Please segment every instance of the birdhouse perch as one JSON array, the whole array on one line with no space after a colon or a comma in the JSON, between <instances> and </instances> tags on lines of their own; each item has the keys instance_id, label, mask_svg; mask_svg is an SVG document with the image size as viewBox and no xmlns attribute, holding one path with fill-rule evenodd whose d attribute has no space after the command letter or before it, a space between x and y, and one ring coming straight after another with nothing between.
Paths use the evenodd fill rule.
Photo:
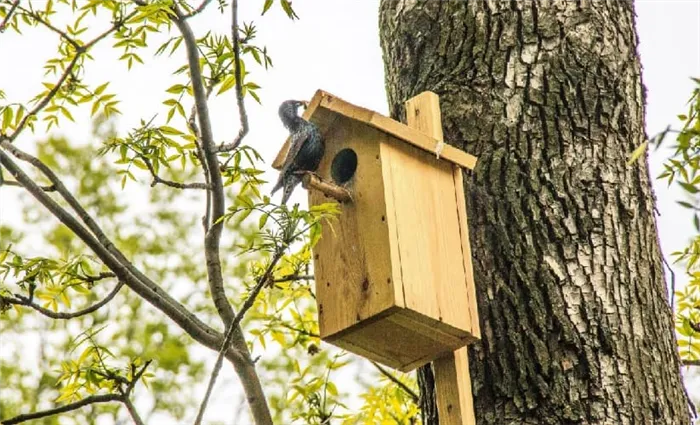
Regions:
<instances>
[{"instance_id":1,"label":"birdhouse perch","mask_svg":"<svg viewBox=\"0 0 700 425\"><path fill-rule=\"evenodd\" d=\"M406 372L458 349L480 337L468 234L462 168L474 168L477 158L446 144L438 160L434 151L442 140L439 113L420 115L420 108L406 104L410 121L430 120L419 124L423 132L319 90L314 96L303 116L318 126L326 142L325 154L315 175L305 176L310 206L328 202L328 194L345 200L337 222L323 225L322 236L313 250L320 333L323 340L375 361ZM286 142L273 164L278 170L284 161L288 147ZM436 94L428 93L438 106Z\"/></svg>"}]
</instances>

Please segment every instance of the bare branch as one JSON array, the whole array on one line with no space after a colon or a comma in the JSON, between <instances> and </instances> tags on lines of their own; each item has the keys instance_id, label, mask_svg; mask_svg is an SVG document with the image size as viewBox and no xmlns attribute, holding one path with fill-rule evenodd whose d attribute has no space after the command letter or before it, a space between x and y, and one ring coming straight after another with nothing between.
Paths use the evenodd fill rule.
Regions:
<instances>
[{"instance_id":1,"label":"bare branch","mask_svg":"<svg viewBox=\"0 0 700 425\"><path fill-rule=\"evenodd\" d=\"M151 185L152 187L159 183L171 187L181 189L208 189L208 185L205 183L201 183L197 182L193 183L182 183L164 179L159 176L156 172L149 158L142 154L138 153L137 156L143 160L151 174L153 178Z\"/></svg>"},{"instance_id":2,"label":"bare branch","mask_svg":"<svg viewBox=\"0 0 700 425\"><path fill-rule=\"evenodd\" d=\"M218 148L218 152L224 152L236 149L240 144L249 131L247 112L245 108L244 101L242 83L242 74L240 64L240 42L237 21L238 7L237 0L232 0L231 8L232 22L231 27L232 45L234 53L234 72L236 97L240 123L241 127L238 134L232 143L226 144L222 143Z\"/></svg>"},{"instance_id":3,"label":"bare branch","mask_svg":"<svg viewBox=\"0 0 700 425\"><path fill-rule=\"evenodd\" d=\"M126 397L122 400L134 422L137 425L145 425L144 421L142 419L138 413L134 405L128 397Z\"/></svg>"},{"instance_id":4,"label":"bare branch","mask_svg":"<svg viewBox=\"0 0 700 425\"><path fill-rule=\"evenodd\" d=\"M312 275L303 275L293 274L291 275L287 275L273 280L274 283L278 283L290 281L307 280L314 280L314 276Z\"/></svg>"},{"instance_id":5,"label":"bare branch","mask_svg":"<svg viewBox=\"0 0 700 425\"><path fill-rule=\"evenodd\" d=\"M12 17L13 14L17 8L20 2L20 0L15 0L11 6L6 16L0 24L0 33L4 32L4 29L5 31L7 25Z\"/></svg>"},{"instance_id":6,"label":"bare branch","mask_svg":"<svg viewBox=\"0 0 700 425\"><path fill-rule=\"evenodd\" d=\"M203 0L201 4L195 9L189 13L183 16L183 19L188 19L193 17L199 14L205 10L207 6L211 3L211 0Z\"/></svg>"},{"instance_id":7,"label":"bare branch","mask_svg":"<svg viewBox=\"0 0 700 425\"><path fill-rule=\"evenodd\" d=\"M13 298L0 296L5 301L10 304L22 305L29 307L46 316L53 319L67 320L86 315L98 310L112 300L125 284L121 280L117 285L104 299L93 305L75 312L55 312L40 306L37 304L32 302L30 298L17 294L15 294Z\"/></svg>"},{"instance_id":8,"label":"bare branch","mask_svg":"<svg viewBox=\"0 0 700 425\"><path fill-rule=\"evenodd\" d=\"M1 186L3 185L15 187L21 187L23 186L16 181L12 181L4 180L0 185ZM40 186L41 190L45 191L46 192L51 192L56 191L56 190L55 186L51 185L47 186Z\"/></svg>"},{"instance_id":9,"label":"bare branch","mask_svg":"<svg viewBox=\"0 0 700 425\"><path fill-rule=\"evenodd\" d=\"M379 372L402 389L405 393L406 392L415 404L419 404L419 398L418 394L395 376L379 364L375 362L371 362L378 370Z\"/></svg>"},{"instance_id":10,"label":"bare branch","mask_svg":"<svg viewBox=\"0 0 700 425\"><path fill-rule=\"evenodd\" d=\"M207 187L211 187L209 170L202 144L201 134L196 123L196 102L192 107L188 120L188 124L191 130L194 134L196 138L197 155L202 166L202 169ZM202 221L205 232L205 235L209 230L209 226L211 218L211 191L208 190L206 194L206 199L205 214ZM213 90L214 82L212 81L208 86L206 92L206 99L208 100Z\"/></svg>"},{"instance_id":11,"label":"bare branch","mask_svg":"<svg viewBox=\"0 0 700 425\"><path fill-rule=\"evenodd\" d=\"M73 58L55 84L46 96L30 111L23 118L17 126L14 132L7 138L10 142L14 141L25 127L28 121L38 114L41 110L47 106L48 104L59 91L69 75L71 75L74 67L83 54L84 53L79 49Z\"/></svg>"},{"instance_id":12,"label":"bare branch","mask_svg":"<svg viewBox=\"0 0 700 425\"><path fill-rule=\"evenodd\" d=\"M283 256L284 250L278 249L262 276L258 280L255 286L246 299L241 308L227 328L226 334L213 369L210 378L205 395L201 403L194 425L200 425L210 397L222 366L224 355L232 341L236 329L239 329L239 325L246 312L252 307L258 295L266 284L270 281L275 266ZM272 423L270 418L267 423ZM269 417L269 410L266 415Z\"/></svg>"},{"instance_id":13,"label":"bare branch","mask_svg":"<svg viewBox=\"0 0 700 425\"><path fill-rule=\"evenodd\" d=\"M681 360L682 365L685 366L700 366L700 360L693 360L687 359L689 360Z\"/></svg>"},{"instance_id":14,"label":"bare branch","mask_svg":"<svg viewBox=\"0 0 700 425\"><path fill-rule=\"evenodd\" d=\"M64 31L59 29L54 26L49 22L44 19L37 13L33 11L25 9L21 7L18 9L24 14L29 16L53 32L59 35L67 42L73 46L76 50L80 50L81 48L80 44L76 40L71 37Z\"/></svg>"},{"instance_id":15,"label":"bare branch","mask_svg":"<svg viewBox=\"0 0 700 425\"><path fill-rule=\"evenodd\" d=\"M200 130L204 157L199 160L206 161L211 189L211 219L208 230L205 236L205 255L207 266L208 281L214 304L224 324L232 322L235 315L232 307L226 297L222 274L219 248L223 225L219 220L225 212L225 200L222 177L218 167L218 161L215 149L207 101L207 96L200 68L196 39L189 24L183 19L183 13L175 3L173 9L176 15L174 21L181 33L185 44Z\"/></svg>"},{"instance_id":16,"label":"bare branch","mask_svg":"<svg viewBox=\"0 0 700 425\"><path fill-rule=\"evenodd\" d=\"M22 414L10 419L0 422L3 425L13 425L28 421L42 418L59 414L79 409L85 406L98 403L105 403L118 401L122 401L122 396L118 394L103 394L90 396L76 402L55 408L27 414Z\"/></svg>"}]
</instances>

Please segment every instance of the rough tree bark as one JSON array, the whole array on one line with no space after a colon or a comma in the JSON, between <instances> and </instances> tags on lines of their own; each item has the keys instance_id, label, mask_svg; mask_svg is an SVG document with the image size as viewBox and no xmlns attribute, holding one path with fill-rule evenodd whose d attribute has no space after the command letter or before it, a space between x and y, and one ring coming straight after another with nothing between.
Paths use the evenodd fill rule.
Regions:
<instances>
[{"instance_id":1,"label":"rough tree bark","mask_svg":"<svg viewBox=\"0 0 700 425\"><path fill-rule=\"evenodd\" d=\"M683 390L656 229L649 175L645 161L627 167L627 155L644 140L644 100L633 5L629 0L584 1L485 1L381 0L380 13L381 39L385 62L387 91L393 118L404 119L403 101L427 89L440 94L445 140L479 157L479 164L467 185L470 231L483 339L470 350L470 365L478 424L688 424L689 410ZM429 383L430 373L420 380Z\"/></svg>"}]
</instances>

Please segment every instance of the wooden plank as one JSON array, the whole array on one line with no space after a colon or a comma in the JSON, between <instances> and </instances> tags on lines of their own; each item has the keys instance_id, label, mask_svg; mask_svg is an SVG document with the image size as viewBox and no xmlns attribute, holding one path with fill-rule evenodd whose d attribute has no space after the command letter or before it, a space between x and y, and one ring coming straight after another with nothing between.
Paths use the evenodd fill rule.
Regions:
<instances>
[{"instance_id":1,"label":"wooden plank","mask_svg":"<svg viewBox=\"0 0 700 425\"><path fill-rule=\"evenodd\" d=\"M454 203L445 202L441 206L452 210L442 210L443 216L454 214L454 222L450 219L449 224L456 227L444 230L457 237L459 248L450 245L450 249L456 249L460 257L459 262L461 269L460 275L445 283L436 280L436 291L442 310L447 310L447 314L455 314L462 318L458 321L467 329L473 330L475 322L478 330L478 319L476 310L475 297L469 293L469 284L473 290L473 279L471 271L471 253L469 249L469 238L465 234L467 225L462 180L455 179L455 172L450 169L450 182L443 180L439 183L447 186L443 188L443 192L451 193ZM466 348L462 348L433 362L433 366L435 374L436 398L441 425L471 425L475 423ZM407 119L408 125L426 133L439 140L443 137L438 96L431 92L424 92L406 102ZM463 300L465 304L454 303L452 297ZM460 174L456 177L461 177L461 168L452 165ZM458 305L462 307L461 311L452 309Z\"/></svg>"},{"instance_id":2,"label":"wooden plank","mask_svg":"<svg viewBox=\"0 0 700 425\"><path fill-rule=\"evenodd\" d=\"M334 113L363 123L395 137L434 155L434 151L438 143L438 139L421 131L414 129L371 110L354 105L319 89L315 94L303 116L307 119L318 124L320 120L316 116L317 111L325 109ZM439 159L467 168L472 169L476 166L477 158L461 150L446 144ZM288 150L289 139L287 140L273 163L273 167L278 170L281 166Z\"/></svg>"},{"instance_id":3,"label":"wooden plank","mask_svg":"<svg viewBox=\"0 0 700 425\"><path fill-rule=\"evenodd\" d=\"M455 165L454 170L455 193L457 201L458 213L460 224L460 232L463 255L463 262L466 281L466 296L468 300L469 324L470 333L477 339L481 339L475 284L473 274L472 255L470 245L468 224L464 186L463 170Z\"/></svg>"},{"instance_id":4,"label":"wooden plank","mask_svg":"<svg viewBox=\"0 0 700 425\"><path fill-rule=\"evenodd\" d=\"M353 195L353 202L341 205L342 212L336 220L323 224L321 238L314 249L314 269L316 280L316 293L319 310L319 325L322 338L341 332L364 320L379 314L395 305L394 284L389 245L388 227L386 222L381 163L379 159L379 145L374 139L378 132L356 121L339 117L334 125L322 127L322 133L326 139L326 153L319 166L318 174L325 180L332 181L330 170L333 159L340 150L350 148L356 153L358 162L355 174L345 187ZM312 187L309 191L309 204L314 205L334 201Z\"/></svg>"},{"instance_id":5,"label":"wooden plank","mask_svg":"<svg viewBox=\"0 0 700 425\"><path fill-rule=\"evenodd\" d=\"M432 362L435 377L436 397L440 425L476 425L473 403L473 398L468 363L468 348L464 347Z\"/></svg>"},{"instance_id":6,"label":"wooden plank","mask_svg":"<svg viewBox=\"0 0 700 425\"><path fill-rule=\"evenodd\" d=\"M430 154L394 139L382 146L383 164L389 167L391 174L391 195L393 199L395 215L395 229L397 237L405 304L406 308L411 309L460 329L468 329L467 301L459 224L451 163L437 160Z\"/></svg>"}]
</instances>

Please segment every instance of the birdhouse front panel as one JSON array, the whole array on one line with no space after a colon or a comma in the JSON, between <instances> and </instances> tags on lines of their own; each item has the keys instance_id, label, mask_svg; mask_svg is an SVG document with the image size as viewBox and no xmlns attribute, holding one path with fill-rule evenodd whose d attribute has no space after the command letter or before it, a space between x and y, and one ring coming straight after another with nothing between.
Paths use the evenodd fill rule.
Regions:
<instances>
[{"instance_id":1,"label":"birdhouse front panel","mask_svg":"<svg viewBox=\"0 0 700 425\"><path fill-rule=\"evenodd\" d=\"M320 126L326 141L326 152L317 172L323 179L347 187L353 194L353 202L343 204L342 211L337 220L324 224L321 238L314 249L314 267L321 336L325 337L339 333L394 306L395 300L389 233L386 217L380 158L380 144L370 139L378 133L356 121L341 117L335 117L331 126ZM318 190L309 189L309 205L333 201ZM322 122L323 117L313 117Z\"/></svg>"}]
</instances>

